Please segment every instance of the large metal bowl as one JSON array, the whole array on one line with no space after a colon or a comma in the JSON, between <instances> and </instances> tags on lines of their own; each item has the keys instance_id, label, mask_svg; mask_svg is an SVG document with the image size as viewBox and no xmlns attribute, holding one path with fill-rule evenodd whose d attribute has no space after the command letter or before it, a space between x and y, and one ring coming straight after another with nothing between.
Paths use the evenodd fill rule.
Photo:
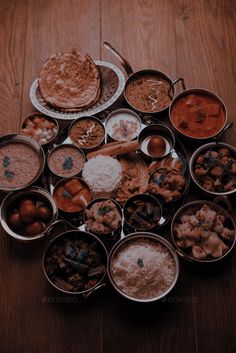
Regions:
<instances>
[{"instance_id":1,"label":"large metal bowl","mask_svg":"<svg viewBox=\"0 0 236 353\"><path fill-rule=\"evenodd\" d=\"M233 219L231 215L222 207L218 204L214 202L203 200L199 200L190 202L181 207L176 213L173 218L171 226L171 234L173 242L177 251L178 255L192 262L205 264L208 263L214 263L219 261L226 257L232 250L235 244L236 238L236 227ZM199 259L195 258L189 254L182 248L178 245L176 241L175 230L175 226L179 220L182 215L191 215L195 212L199 210L204 204L208 205L211 209L217 212L217 213L225 216L227 224L230 228L230 229L234 230L234 238L228 250L222 256L218 258L208 259Z\"/></svg>"},{"instance_id":2,"label":"large metal bowl","mask_svg":"<svg viewBox=\"0 0 236 353\"><path fill-rule=\"evenodd\" d=\"M236 159L236 149L234 146L221 142L212 142L210 143L205 144L197 149L193 154L190 160L189 168L190 170L190 174L193 181L202 192L207 195L221 196L224 195L230 195L236 192L236 188L232 190L223 192L210 191L205 189L197 180L194 174L193 169L196 158L202 153L208 150L213 149L218 149L224 147L229 149L233 154Z\"/></svg>"},{"instance_id":3,"label":"large metal bowl","mask_svg":"<svg viewBox=\"0 0 236 353\"><path fill-rule=\"evenodd\" d=\"M0 190L4 192L8 192L13 191L20 190L24 188L28 187L37 181L43 171L45 164L45 155L43 150L41 146L34 140L22 134L7 134L9 135L5 135L0 138L0 147L6 145L13 143L20 143L26 145L27 145L33 149L37 155L39 160L39 167L37 173L33 179L28 182L24 183L21 185L14 187L15 186L10 187L6 186L0 186Z\"/></svg>"},{"instance_id":4,"label":"large metal bowl","mask_svg":"<svg viewBox=\"0 0 236 353\"><path fill-rule=\"evenodd\" d=\"M151 302L159 300L168 294L172 290L176 283L179 275L179 264L178 257L175 251L169 242L160 236L152 233L146 232L136 232L138 233L133 233L123 238L113 246L109 256L108 263L107 271L109 279L112 285L117 292L123 297L135 302L140 302L144 303ZM147 239L161 244L168 249L174 260L176 270L174 279L172 283L167 290L163 293L152 298L148 299L140 299L130 296L122 291L117 285L115 281L111 272L111 264L114 258L114 257L122 246L127 243L139 239ZM130 273L130 277L132 278L133 273Z\"/></svg>"},{"instance_id":5,"label":"large metal bowl","mask_svg":"<svg viewBox=\"0 0 236 353\"><path fill-rule=\"evenodd\" d=\"M0 214L1 224L6 233L13 238L17 240L22 242L27 243L38 240L44 237L49 234L53 226L56 222L58 215L58 210L55 202L53 198L49 192L39 187L33 186L33 187L20 191L9 193L5 198L2 203L0 207ZM50 221L47 226L42 233L37 234L32 236L25 235L17 232L10 228L7 221L9 209L10 207L15 205L18 200L22 198L26 198L28 197L35 197L45 201L51 206L52 216Z\"/></svg>"}]
</instances>

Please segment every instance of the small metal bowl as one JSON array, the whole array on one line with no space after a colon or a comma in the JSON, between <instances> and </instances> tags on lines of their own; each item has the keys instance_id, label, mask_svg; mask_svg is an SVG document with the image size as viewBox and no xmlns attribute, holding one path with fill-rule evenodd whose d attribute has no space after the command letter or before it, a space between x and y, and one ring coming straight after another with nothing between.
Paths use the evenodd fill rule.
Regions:
<instances>
[{"instance_id":1,"label":"small metal bowl","mask_svg":"<svg viewBox=\"0 0 236 353\"><path fill-rule=\"evenodd\" d=\"M102 240L105 239L116 239L120 237L122 228L122 219L123 217L122 210L118 202L111 198L103 197L99 198L94 199L88 204L83 213L83 220L85 224L85 230L89 232L96 235L96 236L101 238ZM108 201L106 200L111 201L115 204L118 211L121 217L121 221L117 228L113 230L114 231L100 233L96 232L89 228L90 227L86 224L87 218L86 214L86 210L88 210L95 204L102 201Z\"/></svg>"},{"instance_id":2,"label":"small metal bowl","mask_svg":"<svg viewBox=\"0 0 236 353\"><path fill-rule=\"evenodd\" d=\"M69 178L64 178L58 181L55 185L53 191L53 196L62 217L69 221L70 222L72 218L76 223L81 225L83 221L83 212L86 206L81 208L82 209L71 211L67 211L58 205L57 198L56 200L55 194L58 188L59 187L64 184L72 180L78 180L89 192L90 197L89 195L88 204L91 200L91 191L88 185L83 179L76 177L73 177Z\"/></svg>"},{"instance_id":3,"label":"small metal bowl","mask_svg":"<svg viewBox=\"0 0 236 353\"><path fill-rule=\"evenodd\" d=\"M105 122L105 126L106 132L109 138L114 141L130 141L138 137L142 127L142 122L138 114L133 111L129 109L128 109L123 108L112 111L108 116ZM125 122L123 121L132 122L136 122L137 124L137 128L136 132L130 132L132 136L128 136L129 131L126 127L126 135L119 138L115 135L114 130L114 125L112 125L112 121L114 121L116 125L120 122ZM125 126L123 129L125 130Z\"/></svg>"},{"instance_id":4,"label":"small metal bowl","mask_svg":"<svg viewBox=\"0 0 236 353\"><path fill-rule=\"evenodd\" d=\"M148 194L136 194L128 199L125 203L123 208L124 218L124 232L127 233L125 232L131 233L141 231L153 231L157 228L162 216L162 207L158 200L153 196ZM158 207L158 220L152 223L154 224L149 227L143 228L133 225L128 217L128 213L127 210L134 201L139 201L137 200L141 200L145 203L151 203L154 205Z\"/></svg>"},{"instance_id":5,"label":"small metal bowl","mask_svg":"<svg viewBox=\"0 0 236 353\"><path fill-rule=\"evenodd\" d=\"M200 147L194 152L190 160L189 168L190 170L190 174L193 181L202 192L207 195L221 196L224 195L230 195L236 192L236 188L232 190L228 191L221 192L211 191L204 188L199 182L195 176L194 172L194 168L195 162L197 158L200 154L205 152L209 150L217 151L221 148L226 148L230 150L235 158L236 160L236 149L234 146L221 142L211 142Z\"/></svg>"},{"instance_id":6,"label":"small metal bowl","mask_svg":"<svg viewBox=\"0 0 236 353\"><path fill-rule=\"evenodd\" d=\"M36 112L27 116L23 121L20 128L20 132L24 135L29 137L33 139L37 142L42 146L44 147L49 145L56 137L58 135L59 129L59 125L56 119L50 117L38 112ZM51 122L55 124L56 130L55 134L50 138L50 140L43 142L42 142L38 139L37 139L30 135L26 134L25 130L27 121L32 121L37 117L46 119L49 122Z\"/></svg>"},{"instance_id":7,"label":"small metal bowl","mask_svg":"<svg viewBox=\"0 0 236 353\"><path fill-rule=\"evenodd\" d=\"M139 140L140 147L140 151L141 155L145 158L154 160L156 159L160 159L167 156L168 155L172 152L175 144L175 137L172 131L167 127L163 125L159 124L154 124L146 127L140 132L138 140ZM150 141L153 137L158 137L164 141L165 145L165 151L162 153L157 154L153 154L148 151L148 145Z\"/></svg>"},{"instance_id":8,"label":"small metal bowl","mask_svg":"<svg viewBox=\"0 0 236 353\"><path fill-rule=\"evenodd\" d=\"M9 193L5 198L2 203L0 207L0 217L2 226L5 232L9 235L15 239L26 243L41 239L42 238L49 234L53 226L56 221L58 214L57 206L53 198L49 192L42 188L33 186L33 187L20 191ZM50 220L42 233L31 236L26 236L15 231L9 226L7 221L9 210L12 206L15 206L17 202L21 199L27 198L28 197L32 197L42 201L49 205L52 211L52 216Z\"/></svg>"},{"instance_id":9,"label":"small metal bowl","mask_svg":"<svg viewBox=\"0 0 236 353\"><path fill-rule=\"evenodd\" d=\"M85 117L81 117L73 121L70 126L68 131L68 135L73 143L78 147L86 151L90 151L97 148L102 145L105 141L105 128L101 121L95 117L93 116L83 116ZM78 141L71 137L71 133L74 127L82 121L84 120L92 120L94 123L99 124L103 131L103 136L99 141L99 142L91 146L87 147L82 145L83 144L78 143ZM82 138L89 137L89 136L91 133L92 132L88 129L85 136L84 134L82 137Z\"/></svg>"},{"instance_id":10,"label":"small metal bowl","mask_svg":"<svg viewBox=\"0 0 236 353\"><path fill-rule=\"evenodd\" d=\"M210 91L205 89L199 88L185 89L184 87L184 90L175 96L169 107L169 118L172 125L175 130L179 135L181 137L186 139L190 141L200 142L213 138L217 138L221 137L222 133L232 125L226 126L228 114L227 109L223 101L215 94ZM225 117L224 122L224 123L219 130L215 133L209 134L208 136L204 137L197 137L189 136L186 132L186 134L177 127L173 121L172 116L172 112L173 108L178 101L184 97L191 95L196 95L198 94L203 95L210 98L214 99L214 101L218 103L223 111Z\"/></svg>"},{"instance_id":11,"label":"small metal bowl","mask_svg":"<svg viewBox=\"0 0 236 353\"><path fill-rule=\"evenodd\" d=\"M37 156L38 158L39 163L38 170L34 177L30 180L28 180L25 182L17 186L12 186L0 185L0 189L4 192L8 192L13 191L20 190L29 186L36 182L42 173L45 165L45 155L43 150L41 146L34 140L22 134L8 134L10 135L5 135L0 138L0 151L2 146L4 146L18 143L24 145L31 147ZM2 159L1 164L5 165L4 164L4 161Z\"/></svg>"},{"instance_id":12,"label":"small metal bowl","mask_svg":"<svg viewBox=\"0 0 236 353\"><path fill-rule=\"evenodd\" d=\"M198 200L196 201L190 202L182 206L176 213L173 218L171 225L171 234L174 245L177 250L178 255L192 262L199 263L214 263L219 261L226 257L232 250L235 244L236 238L236 227L233 219L231 215L222 207L220 205L221 200L219 200L219 203L203 200ZM225 218L224 226L227 225L234 233L233 241L229 243L229 249L225 252L223 256L217 258L203 259L198 259L192 256L189 248L182 248L177 244L175 227L177 223L179 223L181 216L186 215L191 215L195 214L199 210L200 210L203 205L209 206L211 210L215 211L218 215L223 215ZM198 243L196 240L196 246Z\"/></svg>"},{"instance_id":13,"label":"small metal bowl","mask_svg":"<svg viewBox=\"0 0 236 353\"><path fill-rule=\"evenodd\" d=\"M72 177L80 174L83 168L83 166L85 162L85 155L83 151L80 148L73 144L60 144L62 145L58 145L51 150L50 151L47 156L47 165L50 171L55 175L62 178L68 177ZM63 164L62 162L60 165L64 173L56 173L56 172L50 165L50 159L53 153L66 148L70 148L74 150L79 154L81 155L83 160L81 169L76 171L73 173L70 172L73 166L73 159L69 155L71 165L68 165L64 167L64 164L67 162L65 157ZM57 163L57 168L59 165L59 160ZM68 169L69 173L67 175L66 172ZM74 160L75 162L75 157Z\"/></svg>"},{"instance_id":14,"label":"small metal bowl","mask_svg":"<svg viewBox=\"0 0 236 353\"><path fill-rule=\"evenodd\" d=\"M152 195L156 197L161 203L164 208L164 206L166 207L175 204L184 196L188 189L188 185L189 186L185 176L180 172L176 169L172 168L158 168L150 175L148 184L150 185L150 181L151 182L153 178L155 173L159 172L168 173L171 171L173 171L175 172L184 178L185 182L185 184L180 196L173 199L174 200L169 201L165 201L164 197L163 197L160 195L154 193L149 190L149 186L148 188L148 192ZM161 180L160 181L161 183Z\"/></svg>"},{"instance_id":15,"label":"small metal bowl","mask_svg":"<svg viewBox=\"0 0 236 353\"><path fill-rule=\"evenodd\" d=\"M115 290L123 297L135 302L140 302L144 303L151 302L159 300L168 294L172 290L176 283L179 275L179 264L178 257L175 251L169 242L158 235L152 233L144 232L137 232L129 235L122 239L114 245L110 253L108 261L107 273L110 281ZM146 299L146 298L141 299L130 295L121 290L115 280L112 273L111 267L114 259L122 248L124 248L127 244L131 244L140 239L141 241L146 240L155 244L162 245L170 254L173 260L175 268L175 274L172 282L168 288L163 292ZM137 259L135 260L137 263L137 271L139 271L139 267L144 267L146 263L143 263L142 254L137 251ZM134 283L134 273L128 273L129 266L124 268L126 269L123 269L130 278L131 282ZM150 282L153 278L149 278ZM143 276L143 274L140 275Z\"/></svg>"},{"instance_id":16,"label":"small metal bowl","mask_svg":"<svg viewBox=\"0 0 236 353\"><path fill-rule=\"evenodd\" d=\"M83 240L91 244L92 243L97 242L99 246L99 252L103 258L105 267L107 266L108 257L108 253L103 243L98 237L93 234L84 231L76 230L70 230L59 235L52 240L47 247L44 253L42 263L44 274L48 282L55 288L59 291L66 294L75 295L80 295L85 298L87 297L96 290L104 286L105 286L104 279L106 275L106 270L96 285L86 290L78 291L72 291L66 290L60 287L54 283L47 271L47 265L46 263L49 251L51 250L52 246L56 244L56 245L60 246L61 242L65 239L70 239Z\"/></svg>"}]
</instances>

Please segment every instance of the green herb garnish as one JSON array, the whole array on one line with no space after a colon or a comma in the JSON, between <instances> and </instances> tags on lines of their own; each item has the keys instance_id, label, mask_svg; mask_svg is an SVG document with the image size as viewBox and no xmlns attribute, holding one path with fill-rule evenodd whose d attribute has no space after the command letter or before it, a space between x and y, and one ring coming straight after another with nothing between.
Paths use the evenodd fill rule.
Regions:
<instances>
[{"instance_id":1,"label":"green herb garnish","mask_svg":"<svg viewBox=\"0 0 236 353\"><path fill-rule=\"evenodd\" d=\"M155 177L153 178L153 182L158 185L159 185L164 181L166 181L164 180L168 177L167 176L166 174L163 174L159 177Z\"/></svg>"},{"instance_id":2,"label":"green herb garnish","mask_svg":"<svg viewBox=\"0 0 236 353\"><path fill-rule=\"evenodd\" d=\"M10 171L6 169L5 168L4 175L8 180L12 180L14 176L14 172Z\"/></svg>"},{"instance_id":3,"label":"green herb garnish","mask_svg":"<svg viewBox=\"0 0 236 353\"><path fill-rule=\"evenodd\" d=\"M63 168L66 170L71 170L73 167L73 162L72 157L66 157L64 162L63 164Z\"/></svg>"},{"instance_id":4,"label":"green herb garnish","mask_svg":"<svg viewBox=\"0 0 236 353\"><path fill-rule=\"evenodd\" d=\"M140 268L144 267L144 264L142 258L139 258L137 262L137 264Z\"/></svg>"},{"instance_id":5,"label":"green herb garnish","mask_svg":"<svg viewBox=\"0 0 236 353\"><path fill-rule=\"evenodd\" d=\"M107 213L113 209L109 206L102 206L104 207L100 207L98 210L98 214L99 216L103 216Z\"/></svg>"},{"instance_id":6,"label":"green herb garnish","mask_svg":"<svg viewBox=\"0 0 236 353\"><path fill-rule=\"evenodd\" d=\"M204 112L200 112L197 117L196 120L198 122L203 122L204 121L206 117L206 113Z\"/></svg>"},{"instance_id":7,"label":"green herb garnish","mask_svg":"<svg viewBox=\"0 0 236 353\"><path fill-rule=\"evenodd\" d=\"M67 198L71 199L71 195L68 191L64 190L62 194L65 198Z\"/></svg>"},{"instance_id":8,"label":"green herb garnish","mask_svg":"<svg viewBox=\"0 0 236 353\"><path fill-rule=\"evenodd\" d=\"M3 159L3 167L6 168L10 165L10 158L7 156L6 155Z\"/></svg>"}]
</instances>

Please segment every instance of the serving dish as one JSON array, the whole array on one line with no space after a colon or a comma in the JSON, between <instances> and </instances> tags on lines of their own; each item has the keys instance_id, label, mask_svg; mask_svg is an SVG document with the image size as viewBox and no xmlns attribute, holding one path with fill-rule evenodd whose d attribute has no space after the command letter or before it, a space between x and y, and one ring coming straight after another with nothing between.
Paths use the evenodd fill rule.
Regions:
<instances>
[{"instance_id":1,"label":"serving dish","mask_svg":"<svg viewBox=\"0 0 236 353\"><path fill-rule=\"evenodd\" d=\"M123 297L132 301L145 303L159 300L168 294L173 288L178 280L179 272L179 263L177 254L170 243L161 236L147 232L136 232L129 235L117 242L113 247L109 255L107 271L110 282L116 291Z\"/></svg>"},{"instance_id":2,"label":"serving dish","mask_svg":"<svg viewBox=\"0 0 236 353\"><path fill-rule=\"evenodd\" d=\"M134 153L135 158L140 159L144 165L148 166L150 174L158 168L156 164L164 163L165 159L169 167L174 166L180 169L186 180L186 187L181 197L172 204L168 205L164 203L162 205L162 214L156 231L169 223L174 214L181 205L185 202L188 192L190 177L186 153L182 144L178 138L173 139L171 131L164 126L160 124L158 124L159 130L163 126L163 130L166 134L166 128L172 138L171 147L172 147L168 154L163 158L156 159L149 156L145 160L143 154L139 153ZM45 171L41 179L42 185L53 194L55 184L61 179L56 176L47 169ZM48 154L57 146L65 144L71 144L72 142L68 134L68 128L64 128L54 141L49 145ZM66 215L63 213L63 217L73 226L77 227L84 230L84 226L81 222L81 215L75 214ZM141 113L140 118L142 121L142 128L140 134L141 135L144 130L148 128L152 129L152 126L147 126L143 120ZM108 110L102 113L102 119L105 123L107 117L113 110ZM108 137L106 135L105 143L106 145ZM133 195L131 193L124 201ZM147 188L143 191L147 193ZM98 113L97 118L101 117ZM112 196L106 195L110 198ZM127 228L125 232L127 235Z\"/></svg>"},{"instance_id":3,"label":"serving dish","mask_svg":"<svg viewBox=\"0 0 236 353\"><path fill-rule=\"evenodd\" d=\"M47 104L45 102L42 98L39 89L38 82L38 78L33 82L30 91L30 98L31 102L36 109L42 113L56 119L63 120L73 120L80 117L85 116L89 116L98 114L98 113L110 108L120 97L122 95L125 84L125 79L124 75L120 69L114 65L108 62L102 61L95 61L95 64L99 66L101 77L101 95L97 103L90 108L83 110L79 112L63 112L58 109L54 108Z\"/></svg>"},{"instance_id":4,"label":"serving dish","mask_svg":"<svg viewBox=\"0 0 236 353\"><path fill-rule=\"evenodd\" d=\"M183 205L176 213L173 218L171 225L171 231L172 239L179 255L192 262L201 263L212 263L220 261L227 256L232 250L235 244L236 238L236 227L232 216L222 207L218 203L205 200L197 200Z\"/></svg>"},{"instance_id":5,"label":"serving dish","mask_svg":"<svg viewBox=\"0 0 236 353\"><path fill-rule=\"evenodd\" d=\"M28 243L37 240L41 239L50 233L52 228L58 217L58 209L54 199L49 192L42 188L33 186L21 191L16 191L8 194L4 199L0 207L0 214L1 224L5 232L10 236L19 241ZM34 209L32 211L32 204L30 204L31 208L27 207L27 209L22 205L20 205L21 209L19 211L19 204L23 201L27 203L32 200L38 211L41 205L41 216L39 217L35 214ZM9 223L10 215L15 215L19 217L13 219L15 225L14 229ZM49 209L49 217L45 212L45 206ZM27 234L26 230L31 226L31 232ZM18 227L19 218L24 218L20 222L20 227ZM38 220L43 223L43 227L40 227ZM34 230L36 226L36 233ZM44 209L42 210L43 205Z\"/></svg>"},{"instance_id":6,"label":"serving dish","mask_svg":"<svg viewBox=\"0 0 236 353\"><path fill-rule=\"evenodd\" d=\"M197 186L204 194L217 196L224 195L230 195L236 192L236 149L234 146L221 142L210 142L212 143L205 144L201 146L195 151L191 157L189 165L191 177L194 182Z\"/></svg>"}]
</instances>

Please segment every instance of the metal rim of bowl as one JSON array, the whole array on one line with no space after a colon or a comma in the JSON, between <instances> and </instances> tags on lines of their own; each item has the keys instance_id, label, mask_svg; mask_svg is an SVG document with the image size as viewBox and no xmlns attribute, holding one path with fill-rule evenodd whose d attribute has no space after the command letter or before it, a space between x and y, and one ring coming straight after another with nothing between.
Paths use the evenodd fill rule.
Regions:
<instances>
[{"instance_id":1,"label":"metal rim of bowl","mask_svg":"<svg viewBox=\"0 0 236 353\"><path fill-rule=\"evenodd\" d=\"M219 96L212 92L206 89L202 88L190 88L182 91L174 97L170 105L169 106L169 119L174 129L182 136L190 140L199 141L210 139L217 136L225 127L227 122L228 116L228 112L225 104L221 98ZM209 96L215 100L222 108L224 112L225 118L224 124L223 125L217 133L211 135L206 137L193 137L183 133L182 131L178 129L174 123L173 123L171 115L172 110L176 102L182 97L191 94L201 94L207 96Z\"/></svg>"},{"instance_id":2,"label":"metal rim of bowl","mask_svg":"<svg viewBox=\"0 0 236 353\"><path fill-rule=\"evenodd\" d=\"M147 194L147 193L145 194L136 194L127 199L124 204L123 209L124 220L134 231L141 232L151 231L153 228L157 227L161 219L163 210L162 211L162 206L158 199L153 195L151 194ZM141 197L146 197L151 199L159 206L160 212L160 218L158 222L153 226L148 228L142 229L135 228L132 224L129 223L125 215L127 204L130 200L138 198L143 198Z\"/></svg>"},{"instance_id":3,"label":"metal rim of bowl","mask_svg":"<svg viewBox=\"0 0 236 353\"><path fill-rule=\"evenodd\" d=\"M185 185L183 191L179 197L169 202L162 201L164 206L165 204L166 206L174 203L178 201L184 196L188 189L189 185L188 186L188 181L184 174L182 173L178 170L174 168L161 167L156 169L150 174L149 178L148 183L149 186L151 179L152 179L154 174L158 171L162 169L163 170L170 171L174 170L175 171L183 177L185 181ZM149 188L148 191L151 195L152 195L156 197L158 200L158 195L152 194L154 193L149 192Z\"/></svg>"},{"instance_id":4,"label":"metal rim of bowl","mask_svg":"<svg viewBox=\"0 0 236 353\"><path fill-rule=\"evenodd\" d=\"M88 150L86 151L92 150L98 147L102 144L105 139L105 137L106 133L105 128L103 124L99 119L94 116L90 115L92 116L82 116L76 119L69 125L68 134L68 135L73 143L75 145L83 150ZM95 120L103 129L104 135L102 140L97 144L91 147L87 147L79 146L77 144L71 137L71 131L74 125L83 120Z\"/></svg>"},{"instance_id":5,"label":"metal rim of bowl","mask_svg":"<svg viewBox=\"0 0 236 353\"><path fill-rule=\"evenodd\" d=\"M115 200L111 198L107 197L98 197L100 198L96 198L90 201L86 207L83 211L83 219L84 225L87 219L86 214L85 216L86 210L89 210L93 204L98 203L96 202L104 201L108 200L113 202L116 206L121 217L121 224L115 229L109 232L103 233L102 234L94 232L90 229L87 231L98 236L102 236L103 234L106 236L111 233L113 233L117 231L122 225L122 221L123 215L122 209L118 202Z\"/></svg>"},{"instance_id":6,"label":"metal rim of bowl","mask_svg":"<svg viewBox=\"0 0 236 353\"><path fill-rule=\"evenodd\" d=\"M204 188L196 179L193 172L193 167L195 160L200 153L212 147L225 147L227 148L235 154L235 158L236 156L236 148L233 146L223 142L210 142L199 147L193 154L190 159L189 166L190 174L193 181L197 186L198 187L207 194L213 195L216 196L224 196L232 194L236 192L236 188L232 190L225 192L219 192L209 191Z\"/></svg>"},{"instance_id":7,"label":"metal rim of bowl","mask_svg":"<svg viewBox=\"0 0 236 353\"><path fill-rule=\"evenodd\" d=\"M235 244L236 240L236 226L234 221L231 215L223 208L218 204L211 201L205 200L196 200L198 201L193 201L188 203L184 205L177 211L173 217L171 224L171 237L177 252L180 256L190 261L191 262L202 263L206 264L207 263L214 263L219 261L226 257L232 250ZM199 205L199 209L200 208L205 204L206 204L214 209L218 209L222 215L222 212L228 220L229 219L233 226L234 230L234 239L230 247L226 253L222 256L220 258L204 260L195 258L186 254L183 249L180 248L177 244L175 238L174 231L174 227L177 219L181 214L184 210L189 209L193 206L193 207Z\"/></svg>"},{"instance_id":8,"label":"metal rim of bowl","mask_svg":"<svg viewBox=\"0 0 236 353\"><path fill-rule=\"evenodd\" d=\"M48 152L46 160L47 160L47 165L51 173L52 173L56 176L61 178L65 178L65 176L63 175L57 174L50 168L49 161L50 157L54 151L65 147L69 147L74 149L76 150L82 155L83 159L83 166L84 164L86 160L85 154L84 154L83 150L76 145L74 144L66 143L64 144L58 145L54 147ZM73 177L80 174L83 169L83 167L82 167L80 171L77 173L68 178Z\"/></svg>"},{"instance_id":9,"label":"metal rim of bowl","mask_svg":"<svg viewBox=\"0 0 236 353\"><path fill-rule=\"evenodd\" d=\"M178 279L179 275L179 260L175 250L170 243L159 235L149 232L139 232L131 233L118 241L112 248L109 255L107 268L107 272L109 280L115 290L123 297L135 302L140 302L144 303L153 302L159 300L167 295L174 287ZM134 239L138 239L139 238L144 238L151 239L162 244L168 249L174 260L175 264L175 276L173 281L170 287L163 293L155 297L147 299L140 299L132 297L120 290L113 279L112 275L110 272L110 266L114 256L120 247L124 244Z\"/></svg>"},{"instance_id":10,"label":"metal rim of bowl","mask_svg":"<svg viewBox=\"0 0 236 353\"><path fill-rule=\"evenodd\" d=\"M22 128L23 130L26 123L26 120L29 119L32 121L34 117L35 117L39 116L44 118L48 120L49 121L53 122L56 126L57 130L56 134L48 141L45 143L39 143L39 142L35 140L37 142L42 146L45 146L51 143L57 136L59 132L59 125L57 120L56 119L56 118L51 117L40 112L34 112L25 117L22 123L21 122L20 132L25 136L29 136L22 132Z\"/></svg>"},{"instance_id":11,"label":"metal rim of bowl","mask_svg":"<svg viewBox=\"0 0 236 353\"><path fill-rule=\"evenodd\" d=\"M140 146L140 150L146 157L151 158L154 160L160 159L165 157L169 155L173 149L175 145L175 138L174 134L170 128L164 125L160 124L150 124L152 125L145 126L140 132L138 138ZM147 154L141 149L142 147L142 143L145 138L146 137L142 138L142 135L146 134L145 133L145 129L146 131L149 129L151 130L153 128L159 128L163 130L166 130L167 133L170 137L172 141L171 142L172 144L169 152L159 157L152 156ZM161 134L160 135L162 138Z\"/></svg>"},{"instance_id":12,"label":"metal rim of bowl","mask_svg":"<svg viewBox=\"0 0 236 353\"><path fill-rule=\"evenodd\" d=\"M86 294L90 292L93 292L101 283L104 279L106 275L107 271L108 258L109 258L108 252L105 246L101 240L95 235L91 233L86 231L82 231L78 229L79 230L69 230L62 233L58 235L50 241L45 250L43 255L42 262L43 271L46 278L49 283L56 289L66 294L75 295ZM47 273L45 263L46 257L48 252L53 244L54 243L55 243L59 240L71 235L73 236L73 234L81 234L86 237L91 237L98 242L101 247L103 250L106 258L106 262L105 267L106 269L103 275L97 284L93 287L83 291L75 292L71 291L67 291L57 286L52 282Z\"/></svg>"},{"instance_id":13,"label":"metal rim of bowl","mask_svg":"<svg viewBox=\"0 0 236 353\"><path fill-rule=\"evenodd\" d=\"M153 74L160 77L165 79L170 85L174 82L170 76L163 72L158 70L153 69L149 68L151 69L146 68L148 69L143 69L135 72L130 75L127 80L125 84L124 91L124 97L126 101L129 105L131 107L135 110L141 113L146 114L158 114L164 112L170 106L172 102L175 97L175 91L176 93L175 87L172 88L173 96L173 98L169 104L164 108L160 110L154 111L143 111L137 108L129 102L129 101L126 94L126 89L128 85L135 77L136 76L146 74Z\"/></svg>"},{"instance_id":14,"label":"metal rim of bowl","mask_svg":"<svg viewBox=\"0 0 236 353\"><path fill-rule=\"evenodd\" d=\"M0 207L0 217L2 226L5 232L10 236L17 240L24 242L28 242L32 241L37 240L44 237L48 230L53 224L56 220L58 216L58 209L55 201L51 194L43 188L35 186L30 187L30 188L10 193L5 197ZM24 236L17 233L12 230L9 226L7 222L5 214L7 210L11 203L22 197L27 197L27 195L38 195L47 200L51 206L53 214L51 220L47 226L42 233L31 236Z\"/></svg>"},{"instance_id":15,"label":"metal rim of bowl","mask_svg":"<svg viewBox=\"0 0 236 353\"><path fill-rule=\"evenodd\" d=\"M17 187L8 187L0 186L0 190L4 192L8 192L21 190L28 187L37 181L42 173L44 169L45 165L45 155L42 146L34 140L22 134L16 134L18 133L14 134L9 134L5 135L0 138L0 148L2 147L1 146L13 143L22 143L22 144L30 146L34 151L37 155L39 160L39 166L38 171L34 178L27 183Z\"/></svg>"},{"instance_id":16,"label":"metal rim of bowl","mask_svg":"<svg viewBox=\"0 0 236 353\"><path fill-rule=\"evenodd\" d=\"M57 204L58 209L66 214L70 213L73 214L80 213L81 211L82 213L85 208L80 209L82 210L72 211L66 211L59 207L56 200L55 196L54 196L58 186L62 184L62 185L69 181L73 179L79 180L84 186L85 184L88 190L89 190L90 196L88 204L91 200L92 196L91 190L89 186L85 180L81 178L74 176L76 177L71 177L63 178L56 183L53 190L53 194L52 196L55 200L56 206Z\"/></svg>"},{"instance_id":17,"label":"metal rim of bowl","mask_svg":"<svg viewBox=\"0 0 236 353\"><path fill-rule=\"evenodd\" d=\"M141 119L137 113L130 109L124 108L118 108L120 109L113 110L107 117L105 121L105 130L107 135L113 140L118 142L129 141L130 141L138 137L142 130L142 123ZM131 115L136 118L139 123L139 130L137 134L134 138L126 140L117 140L112 136L108 133L107 128L108 121L112 118L113 114L114 115L118 113L126 113Z\"/></svg>"}]
</instances>

